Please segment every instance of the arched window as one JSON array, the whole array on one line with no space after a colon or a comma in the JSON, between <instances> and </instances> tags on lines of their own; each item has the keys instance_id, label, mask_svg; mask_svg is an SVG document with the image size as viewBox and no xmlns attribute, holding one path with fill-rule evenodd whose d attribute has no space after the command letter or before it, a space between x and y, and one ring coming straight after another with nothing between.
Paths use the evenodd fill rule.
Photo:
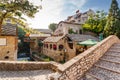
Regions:
<instances>
[{"instance_id":1,"label":"arched window","mask_svg":"<svg viewBox=\"0 0 120 80\"><path fill-rule=\"evenodd\" d=\"M53 47L54 50L57 50L57 45L54 44Z\"/></svg>"},{"instance_id":2,"label":"arched window","mask_svg":"<svg viewBox=\"0 0 120 80\"><path fill-rule=\"evenodd\" d=\"M60 51L63 50L64 46L63 45L59 45L59 49Z\"/></svg>"},{"instance_id":3,"label":"arched window","mask_svg":"<svg viewBox=\"0 0 120 80\"><path fill-rule=\"evenodd\" d=\"M9 59L9 56L5 56L4 59Z\"/></svg>"},{"instance_id":4,"label":"arched window","mask_svg":"<svg viewBox=\"0 0 120 80\"><path fill-rule=\"evenodd\" d=\"M50 44L50 49L52 49L52 44Z\"/></svg>"},{"instance_id":5,"label":"arched window","mask_svg":"<svg viewBox=\"0 0 120 80\"><path fill-rule=\"evenodd\" d=\"M79 33L82 34L82 30L80 28Z\"/></svg>"},{"instance_id":6,"label":"arched window","mask_svg":"<svg viewBox=\"0 0 120 80\"><path fill-rule=\"evenodd\" d=\"M48 48L48 44L46 44L47 49Z\"/></svg>"}]
</instances>

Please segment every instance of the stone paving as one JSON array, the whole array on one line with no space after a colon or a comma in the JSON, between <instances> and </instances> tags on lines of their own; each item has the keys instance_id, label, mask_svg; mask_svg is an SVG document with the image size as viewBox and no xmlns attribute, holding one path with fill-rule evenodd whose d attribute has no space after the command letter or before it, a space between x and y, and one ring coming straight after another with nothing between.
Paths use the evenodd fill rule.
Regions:
<instances>
[{"instance_id":1,"label":"stone paving","mask_svg":"<svg viewBox=\"0 0 120 80\"><path fill-rule=\"evenodd\" d=\"M52 73L54 73L52 71L48 70L35 70L33 71L0 71L0 80L48 80L47 76Z\"/></svg>"}]
</instances>

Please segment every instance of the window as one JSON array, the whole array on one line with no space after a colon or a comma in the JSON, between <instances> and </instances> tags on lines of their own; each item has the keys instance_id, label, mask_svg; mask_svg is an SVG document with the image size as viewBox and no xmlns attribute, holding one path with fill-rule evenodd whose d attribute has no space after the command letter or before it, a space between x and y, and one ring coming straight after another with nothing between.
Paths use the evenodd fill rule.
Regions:
<instances>
[{"instance_id":1,"label":"window","mask_svg":"<svg viewBox=\"0 0 120 80\"><path fill-rule=\"evenodd\" d=\"M52 49L52 44L50 44L50 49Z\"/></svg>"},{"instance_id":2,"label":"window","mask_svg":"<svg viewBox=\"0 0 120 80\"><path fill-rule=\"evenodd\" d=\"M47 49L48 48L48 44L46 44Z\"/></svg>"},{"instance_id":3,"label":"window","mask_svg":"<svg viewBox=\"0 0 120 80\"><path fill-rule=\"evenodd\" d=\"M82 34L82 30L80 28L79 33Z\"/></svg>"},{"instance_id":4,"label":"window","mask_svg":"<svg viewBox=\"0 0 120 80\"><path fill-rule=\"evenodd\" d=\"M5 56L4 59L9 59L9 56Z\"/></svg>"},{"instance_id":5,"label":"window","mask_svg":"<svg viewBox=\"0 0 120 80\"><path fill-rule=\"evenodd\" d=\"M70 49L73 49L73 43L69 42L68 44Z\"/></svg>"},{"instance_id":6,"label":"window","mask_svg":"<svg viewBox=\"0 0 120 80\"><path fill-rule=\"evenodd\" d=\"M55 50L57 50L57 47L54 43L53 48Z\"/></svg>"},{"instance_id":7,"label":"window","mask_svg":"<svg viewBox=\"0 0 120 80\"><path fill-rule=\"evenodd\" d=\"M59 49L60 51L63 50L64 46L63 45L59 45Z\"/></svg>"},{"instance_id":8,"label":"window","mask_svg":"<svg viewBox=\"0 0 120 80\"><path fill-rule=\"evenodd\" d=\"M9 51L7 51L7 54L11 52Z\"/></svg>"}]
</instances>

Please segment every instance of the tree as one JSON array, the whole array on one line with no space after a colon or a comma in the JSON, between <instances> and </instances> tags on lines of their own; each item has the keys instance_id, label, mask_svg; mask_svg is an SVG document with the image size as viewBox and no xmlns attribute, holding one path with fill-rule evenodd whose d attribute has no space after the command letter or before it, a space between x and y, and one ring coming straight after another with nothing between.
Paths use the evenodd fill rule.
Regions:
<instances>
[{"instance_id":1,"label":"tree","mask_svg":"<svg viewBox=\"0 0 120 80\"><path fill-rule=\"evenodd\" d=\"M107 17L107 22L106 26L104 30L104 33L106 37L110 35L115 35L119 37L120 39L120 10L118 6L118 4L116 0L112 0L111 7L109 10L108 19Z\"/></svg>"},{"instance_id":2,"label":"tree","mask_svg":"<svg viewBox=\"0 0 120 80\"><path fill-rule=\"evenodd\" d=\"M39 32L35 31L32 29L28 27L24 27L23 25L19 25L18 28L18 37L21 42L18 43L18 53L29 53L30 49L30 43L28 42L24 42L24 38L27 36L24 36L28 33L34 33L32 34L37 33L39 34ZM39 44L40 46L40 43L38 43ZM42 45L43 44L41 44L41 45Z\"/></svg>"},{"instance_id":3,"label":"tree","mask_svg":"<svg viewBox=\"0 0 120 80\"><path fill-rule=\"evenodd\" d=\"M0 36L1 34L1 29L4 19L8 18L13 19L15 18L20 19L24 19L22 16L23 14L29 17L34 17L34 14L38 12L39 6L36 6L29 2L29 0L1 0L0 3Z\"/></svg>"},{"instance_id":4,"label":"tree","mask_svg":"<svg viewBox=\"0 0 120 80\"><path fill-rule=\"evenodd\" d=\"M51 29L54 33L55 29L56 31L57 25L56 23L52 23L49 25L49 29Z\"/></svg>"},{"instance_id":5,"label":"tree","mask_svg":"<svg viewBox=\"0 0 120 80\"><path fill-rule=\"evenodd\" d=\"M89 19L87 20L83 26L83 29L89 31L93 32L97 34L98 34L102 33L106 24L106 13L103 11L97 11L95 15L89 15Z\"/></svg>"}]
</instances>

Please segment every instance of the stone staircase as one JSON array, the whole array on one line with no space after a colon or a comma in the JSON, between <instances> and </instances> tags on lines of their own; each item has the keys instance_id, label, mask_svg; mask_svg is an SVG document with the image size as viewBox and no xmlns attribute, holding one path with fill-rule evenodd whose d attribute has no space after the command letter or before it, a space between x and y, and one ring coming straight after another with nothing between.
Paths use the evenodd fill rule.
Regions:
<instances>
[{"instance_id":1,"label":"stone staircase","mask_svg":"<svg viewBox=\"0 0 120 80\"><path fill-rule=\"evenodd\" d=\"M104 57L101 57L99 61L95 64L93 66L90 70L86 72L86 73L83 77L83 78L79 80L120 80L120 43L117 44L115 44L102 56Z\"/></svg>"}]
</instances>

